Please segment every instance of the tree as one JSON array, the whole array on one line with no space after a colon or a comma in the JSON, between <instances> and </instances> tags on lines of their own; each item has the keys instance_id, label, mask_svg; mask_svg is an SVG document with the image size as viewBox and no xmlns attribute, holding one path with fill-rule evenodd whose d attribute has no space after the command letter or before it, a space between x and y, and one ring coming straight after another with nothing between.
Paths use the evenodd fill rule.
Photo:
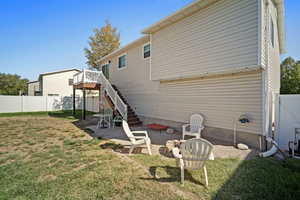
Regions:
<instances>
[{"instance_id":1,"label":"tree","mask_svg":"<svg viewBox=\"0 0 300 200\"><path fill-rule=\"evenodd\" d=\"M113 51L119 48L120 44L120 36L116 28L113 27L107 19L105 22L105 26L104 26L99 29L94 29L94 35L90 37L89 38L89 43L88 41L90 48L86 48L84 49L86 58L88 59L87 64L92 67L97 67L97 60L98 60L107 55Z\"/></svg>"},{"instance_id":2,"label":"tree","mask_svg":"<svg viewBox=\"0 0 300 200\"><path fill-rule=\"evenodd\" d=\"M283 94L300 94L300 61L296 61L292 58L291 57L287 57L281 64L281 89L280 93Z\"/></svg>"},{"instance_id":3,"label":"tree","mask_svg":"<svg viewBox=\"0 0 300 200\"><path fill-rule=\"evenodd\" d=\"M10 74L0 73L0 95L19 95L21 92L22 94L26 93L27 89L27 87L28 79L23 79L18 75L14 74L16 75Z\"/></svg>"}]
</instances>

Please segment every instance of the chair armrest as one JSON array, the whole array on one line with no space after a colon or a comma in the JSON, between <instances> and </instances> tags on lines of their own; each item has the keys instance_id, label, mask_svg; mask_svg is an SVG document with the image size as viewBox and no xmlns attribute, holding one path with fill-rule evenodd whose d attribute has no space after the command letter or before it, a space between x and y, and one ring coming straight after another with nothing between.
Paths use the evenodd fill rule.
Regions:
<instances>
[{"instance_id":1,"label":"chair armrest","mask_svg":"<svg viewBox=\"0 0 300 200\"><path fill-rule=\"evenodd\" d=\"M134 136L135 139L146 139L148 137L144 136Z\"/></svg>"},{"instance_id":2,"label":"chair armrest","mask_svg":"<svg viewBox=\"0 0 300 200\"><path fill-rule=\"evenodd\" d=\"M132 131L132 134L144 134L147 138L148 136L148 135L147 131ZM136 136L135 135L135 137L136 137Z\"/></svg>"},{"instance_id":3,"label":"chair armrest","mask_svg":"<svg viewBox=\"0 0 300 200\"><path fill-rule=\"evenodd\" d=\"M190 124L185 124L183 125L182 126L183 131L185 131L188 126L189 128Z\"/></svg>"},{"instance_id":4,"label":"chair armrest","mask_svg":"<svg viewBox=\"0 0 300 200\"><path fill-rule=\"evenodd\" d=\"M172 151L173 156L176 158L177 158L181 159L182 157L182 156L179 152L179 148L173 148Z\"/></svg>"}]
</instances>

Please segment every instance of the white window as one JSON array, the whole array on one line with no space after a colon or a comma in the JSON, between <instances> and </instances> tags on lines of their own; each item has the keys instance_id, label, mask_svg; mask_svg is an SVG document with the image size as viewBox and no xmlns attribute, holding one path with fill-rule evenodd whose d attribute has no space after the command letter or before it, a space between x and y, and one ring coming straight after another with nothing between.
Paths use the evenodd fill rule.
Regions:
<instances>
[{"instance_id":1,"label":"white window","mask_svg":"<svg viewBox=\"0 0 300 200\"><path fill-rule=\"evenodd\" d=\"M271 19L271 31L270 29L271 33L270 32L271 36L270 35L271 39L270 37L273 48L274 46L275 41L274 34L274 24L272 18Z\"/></svg>"},{"instance_id":2,"label":"white window","mask_svg":"<svg viewBox=\"0 0 300 200\"><path fill-rule=\"evenodd\" d=\"M73 79L68 79L68 82L69 86L73 85Z\"/></svg>"},{"instance_id":3,"label":"white window","mask_svg":"<svg viewBox=\"0 0 300 200\"><path fill-rule=\"evenodd\" d=\"M127 60L126 55L127 54L124 54L118 57L118 67L119 69L124 68L126 67L127 63L126 58Z\"/></svg>"},{"instance_id":4,"label":"white window","mask_svg":"<svg viewBox=\"0 0 300 200\"><path fill-rule=\"evenodd\" d=\"M147 58L151 56L151 47L149 42L147 45L146 43L143 47L143 54L144 58Z\"/></svg>"}]
</instances>

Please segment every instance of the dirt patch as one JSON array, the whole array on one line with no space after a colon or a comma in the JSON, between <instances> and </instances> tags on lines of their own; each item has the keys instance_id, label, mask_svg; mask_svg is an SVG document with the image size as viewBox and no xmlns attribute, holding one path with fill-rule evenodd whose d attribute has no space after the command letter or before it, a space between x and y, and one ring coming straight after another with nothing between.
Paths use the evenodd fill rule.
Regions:
<instances>
[{"instance_id":1,"label":"dirt patch","mask_svg":"<svg viewBox=\"0 0 300 200\"><path fill-rule=\"evenodd\" d=\"M57 177L56 176L52 174L47 174L49 175L44 175L39 177L38 180L38 182L42 182L55 180Z\"/></svg>"}]
</instances>

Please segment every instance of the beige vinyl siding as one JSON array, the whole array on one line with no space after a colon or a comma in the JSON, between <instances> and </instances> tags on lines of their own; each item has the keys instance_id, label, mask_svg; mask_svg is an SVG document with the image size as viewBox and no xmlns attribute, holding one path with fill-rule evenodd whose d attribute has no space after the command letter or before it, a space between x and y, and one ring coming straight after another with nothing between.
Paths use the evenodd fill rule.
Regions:
<instances>
[{"instance_id":1,"label":"beige vinyl siding","mask_svg":"<svg viewBox=\"0 0 300 200\"><path fill-rule=\"evenodd\" d=\"M143 44L139 44L127 51L127 68L120 70L117 67L117 55L111 59L110 74L110 81L117 86L127 100L131 107L140 115L147 117L155 118L180 122L187 122L191 113L200 113L204 115L206 126L229 129L233 129L233 120L241 114L248 113L253 121L248 125L244 127L240 127L239 130L251 133L261 134L262 120L262 105L261 72L252 72L247 74L235 75L229 75L211 78L207 77L188 81L179 81L163 83L159 81L150 81L149 77L150 73L150 59L143 59Z\"/></svg>"},{"instance_id":2,"label":"beige vinyl siding","mask_svg":"<svg viewBox=\"0 0 300 200\"><path fill-rule=\"evenodd\" d=\"M63 72L59 73L55 73L48 75L43 75L42 78L42 92L43 96L46 96L56 94L60 96L72 96L73 94L73 85L69 85L69 79L73 79L73 75L79 72L75 70L72 71ZM77 95L81 95L81 91L77 90L76 93Z\"/></svg>"},{"instance_id":3,"label":"beige vinyl siding","mask_svg":"<svg viewBox=\"0 0 300 200\"><path fill-rule=\"evenodd\" d=\"M35 96L35 92L38 91L40 91L40 86L38 81L34 82L28 83L28 96Z\"/></svg>"},{"instance_id":4,"label":"beige vinyl siding","mask_svg":"<svg viewBox=\"0 0 300 200\"><path fill-rule=\"evenodd\" d=\"M200 113L204 115L205 119L205 126L214 127L228 129L232 129L233 125L233 120L241 114L248 113L254 121L248 126L240 128L241 131L256 133L261 133L261 111L262 107L261 104L262 100L261 93L261 77L259 72L255 74L241 75L214 78L198 79L198 80L167 83L161 83L156 94L143 97L143 102L147 102L149 109L145 109L139 114L147 116L181 122L187 122L191 114L196 113ZM139 107L143 107L142 103Z\"/></svg>"},{"instance_id":5,"label":"beige vinyl siding","mask_svg":"<svg viewBox=\"0 0 300 200\"><path fill-rule=\"evenodd\" d=\"M218 72L234 70L246 67L258 66L258 1L254 0L221 0L209 6L186 18L160 30L152 35L151 70L151 76L152 80L159 80L195 76L199 74L214 72Z\"/></svg>"},{"instance_id":6,"label":"beige vinyl siding","mask_svg":"<svg viewBox=\"0 0 300 200\"><path fill-rule=\"evenodd\" d=\"M129 96L133 93L152 93L158 86L158 82L154 82L149 80L150 66L150 59L144 59L143 54L143 45L150 42L148 40L144 40L137 43L131 48L126 51L120 51L120 53L108 59L103 61L102 63L108 62L109 59L111 61L109 69L109 80L119 88L123 92L125 96ZM118 69L118 57L126 52L127 67L123 69ZM130 98L129 101L130 104Z\"/></svg>"}]
</instances>

